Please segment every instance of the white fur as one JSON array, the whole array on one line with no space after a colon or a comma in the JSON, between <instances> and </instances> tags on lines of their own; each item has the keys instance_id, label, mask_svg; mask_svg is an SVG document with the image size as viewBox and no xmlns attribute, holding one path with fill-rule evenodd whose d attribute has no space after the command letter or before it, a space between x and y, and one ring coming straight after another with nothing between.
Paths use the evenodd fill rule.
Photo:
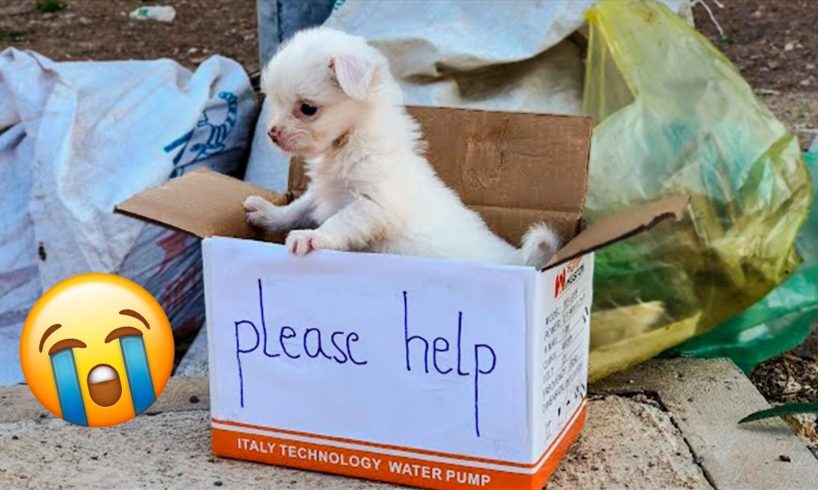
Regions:
<instances>
[{"instance_id":1,"label":"white fur","mask_svg":"<svg viewBox=\"0 0 818 490\"><path fill-rule=\"evenodd\" d=\"M557 236L544 224L535 225L526 235L522 248L518 250L491 232L476 212L467 208L455 193L442 182L422 154L418 125L404 110L400 88L390 73L385 57L361 38L326 28L317 28L299 32L282 47L263 72L262 86L272 107L269 129L275 127L278 145L283 151L305 158L310 184L306 192L287 206L278 207L257 196L249 197L244 203L249 223L271 232L291 230L285 243L292 253L302 255L318 249L354 250L437 257L502 264L544 265L559 247ZM319 107L315 116L305 116L300 109L303 103Z\"/></svg>"}]
</instances>

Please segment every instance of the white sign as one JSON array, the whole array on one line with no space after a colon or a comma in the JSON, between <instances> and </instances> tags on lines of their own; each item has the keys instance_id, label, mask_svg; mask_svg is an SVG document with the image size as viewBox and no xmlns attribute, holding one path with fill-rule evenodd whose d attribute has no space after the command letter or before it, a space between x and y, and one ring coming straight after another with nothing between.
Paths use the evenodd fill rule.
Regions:
<instances>
[{"instance_id":1,"label":"white sign","mask_svg":"<svg viewBox=\"0 0 818 490\"><path fill-rule=\"evenodd\" d=\"M239 421L256 425L453 452L469 447L474 455L526 460L530 446L526 405L525 347L527 318L524 300L532 293L537 274L530 268L479 265L385 255L319 252L303 258L293 257L280 245L227 238L211 238L203 243L211 354L212 392L218 394L212 418Z\"/></svg>"}]
</instances>

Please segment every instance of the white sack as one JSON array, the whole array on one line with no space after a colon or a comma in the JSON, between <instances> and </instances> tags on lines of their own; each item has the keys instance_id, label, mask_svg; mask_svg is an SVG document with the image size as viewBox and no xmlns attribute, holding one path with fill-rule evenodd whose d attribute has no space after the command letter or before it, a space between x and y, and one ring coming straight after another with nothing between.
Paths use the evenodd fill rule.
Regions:
<instances>
[{"instance_id":1,"label":"white sack","mask_svg":"<svg viewBox=\"0 0 818 490\"><path fill-rule=\"evenodd\" d=\"M113 206L140 191L201 165L241 177L257 104L246 73L238 63L218 55L206 60L194 73L171 60L104 62L54 62L35 53L8 49L0 53L0 171L4 178L0 180L0 360L0 386L21 381L16 340L27 310L44 289L65 278L85 271L114 272L135 279L147 287L163 304L175 330L194 330L202 320L199 242L190 237L112 213Z\"/></svg>"},{"instance_id":2,"label":"white sack","mask_svg":"<svg viewBox=\"0 0 818 490\"><path fill-rule=\"evenodd\" d=\"M333 13L324 25L364 37L389 58L392 71L399 81L405 94L407 104L456 107L479 109L578 115L581 111L582 85L584 67L580 47L567 38L584 24L585 11L598 0L509 0L505 1L419 0L338 0ZM278 192L286 190L287 159L279 154L266 136L266 120L262 117L256 130L246 177L249 181ZM662 0L677 13L687 5L687 0Z\"/></svg>"}]
</instances>

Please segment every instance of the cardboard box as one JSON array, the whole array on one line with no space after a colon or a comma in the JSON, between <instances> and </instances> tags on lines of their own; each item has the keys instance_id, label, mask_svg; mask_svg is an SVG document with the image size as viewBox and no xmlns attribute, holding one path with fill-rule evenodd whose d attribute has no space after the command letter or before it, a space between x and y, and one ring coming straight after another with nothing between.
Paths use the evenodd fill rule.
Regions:
<instances>
[{"instance_id":1,"label":"cardboard box","mask_svg":"<svg viewBox=\"0 0 818 490\"><path fill-rule=\"evenodd\" d=\"M242 203L246 196L260 193L281 204L301 192L306 184L302 169L294 163L287 196L277 196L213 172L197 171L135 196L118 207L118 211L202 236L209 351L213 450L215 455L425 487L440 488L541 488L578 435L585 417L594 249L646 229L664 218L681 215L689 198L675 197L615 215L580 232L585 193L591 126L586 118L429 108L413 108L429 144L428 156L442 178L502 236L517 244L529 223L545 219L571 239L543 272L524 266L500 266L402 256L323 251L300 258L290 256L283 246L251 239L255 233L245 222Z\"/></svg>"}]
</instances>

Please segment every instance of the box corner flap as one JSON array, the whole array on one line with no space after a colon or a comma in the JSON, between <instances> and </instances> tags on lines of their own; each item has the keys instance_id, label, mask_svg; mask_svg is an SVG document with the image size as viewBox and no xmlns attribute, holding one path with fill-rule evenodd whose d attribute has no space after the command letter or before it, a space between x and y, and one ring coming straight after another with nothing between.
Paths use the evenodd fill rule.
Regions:
<instances>
[{"instance_id":1,"label":"box corner flap","mask_svg":"<svg viewBox=\"0 0 818 490\"><path fill-rule=\"evenodd\" d=\"M606 246L626 239L650 229L660 223L672 218L676 220L681 219L691 200L690 196L686 194L679 194L640 205L630 207L610 215L587 227L571 240L546 264L545 270L575 258L600 249Z\"/></svg>"}]
</instances>

